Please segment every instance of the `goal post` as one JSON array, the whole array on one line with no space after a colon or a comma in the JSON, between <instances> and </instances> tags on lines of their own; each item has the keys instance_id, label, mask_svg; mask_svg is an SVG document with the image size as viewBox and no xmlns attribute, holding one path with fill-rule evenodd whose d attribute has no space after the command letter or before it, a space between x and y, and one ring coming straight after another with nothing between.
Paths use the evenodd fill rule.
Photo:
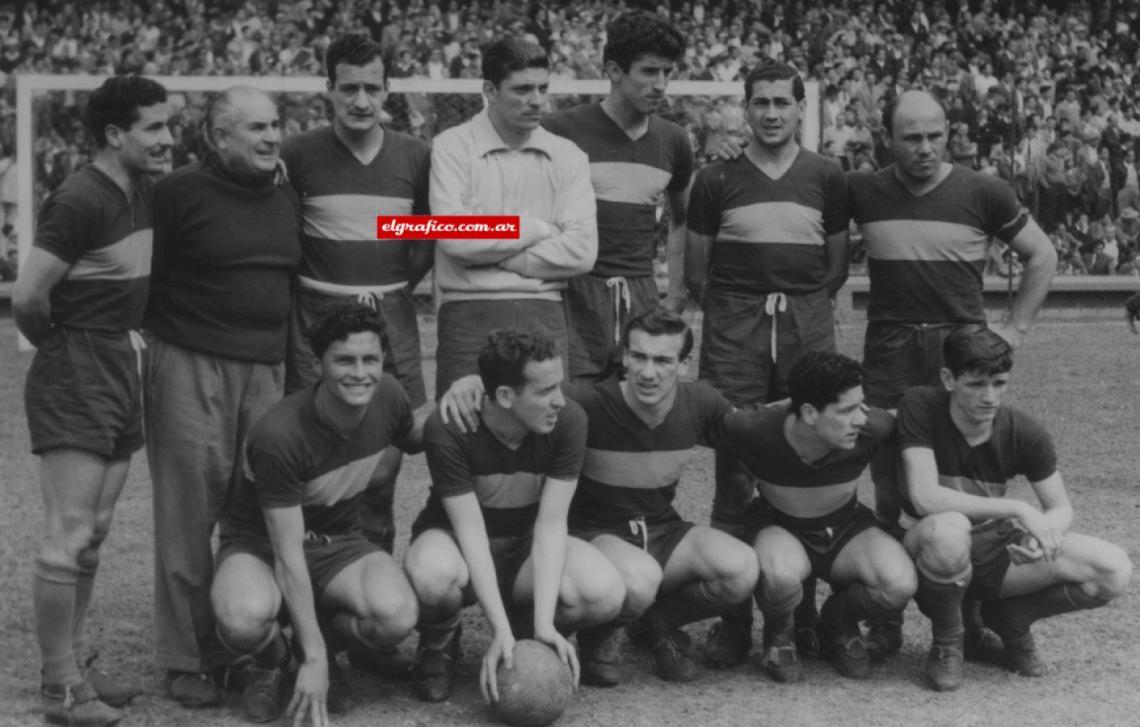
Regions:
<instances>
[{"instance_id":1,"label":"goal post","mask_svg":"<svg viewBox=\"0 0 1140 727\"><path fill-rule=\"evenodd\" d=\"M16 133L17 217L15 226L20 264L24 262L32 244L37 213L35 139L37 114L34 105L37 97L50 93L94 90L106 80L107 76L36 74L16 74ZM326 90L326 78L313 76L155 76L154 80L160 83L170 92L215 92L237 85L245 85L275 94L309 94L320 97ZM481 96L482 79L465 79L392 78L389 82L389 97L413 94L448 94L460 96ZM670 97L738 98L743 96L743 83L739 81L702 81L676 80L670 82L667 93ZM801 140L804 147L814 151L819 145L821 130L819 85L817 81L806 81L805 86L807 110L801 125ZM608 80L554 79L550 85L550 96L604 96L611 90ZM19 346L25 350L29 345L21 337Z\"/></svg>"}]
</instances>

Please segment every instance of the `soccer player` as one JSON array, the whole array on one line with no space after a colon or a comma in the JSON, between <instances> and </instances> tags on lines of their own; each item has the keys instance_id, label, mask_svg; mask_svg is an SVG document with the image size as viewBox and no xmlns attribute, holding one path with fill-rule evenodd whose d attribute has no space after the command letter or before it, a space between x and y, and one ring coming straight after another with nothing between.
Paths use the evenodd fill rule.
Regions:
<instances>
[{"instance_id":1,"label":"soccer player","mask_svg":"<svg viewBox=\"0 0 1140 727\"><path fill-rule=\"evenodd\" d=\"M417 600L406 575L392 556L362 534L357 514L359 502L385 449L391 444L417 449L420 436L408 398L396 379L383 373L384 320L379 313L366 306L349 304L327 310L311 327L309 339L321 367L318 383L291 395L271 407L250 430L245 446L245 471L222 517L217 569L210 594L220 640L234 653L251 656L253 667L244 695L247 718L260 723L279 718L290 654L277 620L284 601L301 661L288 711L311 716L314 725L327 725L327 712L345 709L330 696L330 669L334 684L341 679L335 665L336 644L350 644L366 652L396 645L412 631L418 616Z\"/></svg>"},{"instance_id":2,"label":"soccer player","mask_svg":"<svg viewBox=\"0 0 1140 727\"><path fill-rule=\"evenodd\" d=\"M755 138L735 160L712 163L697 174L690 200L685 272L691 295L701 302L704 318L700 374L738 407L755 406L787 397L787 369L806 351L835 351L835 327L832 299L847 278L848 194L843 171L823 157L800 147L797 137L805 106L805 88L797 70L785 64L767 63L754 67L745 80L746 117ZM737 460L718 450L712 524L743 536L742 516L755 488L754 479ZM747 602L714 630L705 659L712 665L724 667L744 662L751 645L751 606ZM804 595L814 617L814 587Z\"/></svg>"},{"instance_id":3,"label":"soccer player","mask_svg":"<svg viewBox=\"0 0 1140 727\"><path fill-rule=\"evenodd\" d=\"M909 91L897 96L884 112L884 122L896 163L876 172L853 172L849 177L852 215L860 227L866 246L871 287L864 349L865 389L869 405L893 410L909 386L939 384L942 342L954 329L984 326L987 317L982 296L986 246L991 236L1008 244L1024 260L1024 270L1008 321L994 329L1015 347L1027 332L1046 295L1056 268L1056 251L1005 181L942 161L947 139L946 113L937 100L927 92ZM882 448L872 465L877 515L887 528L895 528L901 503L897 478L898 453L890 446ZM901 623L873 626L868 645L876 655L895 652L901 644ZM981 628L973 618L969 627Z\"/></svg>"},{"instance_id":4,"label":"soccer player","mask_svg":"<svg viewBox=\"0 0 1140 727\"><path fill-rule=\"evenodd\" d=\"M348 34L331 42L325 55L328 93L334 113L333 124L286 139L281 152L291 183L300 198L302 218L301 261L292 305L285 388L287 394L313 384L320 375L309 350L307 329L322 312L346 300L359 300L377 309L384 320L385 369L402 384L413 407L423 406L426 400L421 368L419 333L412 293L432 264L434 244L430 241L376 240L375 216L427 214L431 150L426 142L384 127L379 119L386 96L386 71L381 47L366 35ZM391 554L395 533L392 509L394 487L403 458L400 449L391 446L380 459L372 484L361 498L360 517L363 533ZM349 655L354 664L362 665L360 652L350 648Z\"/></svg>"},{"instance_id":5,"label":"soccer player","mask_svg":"<svg viewBox=\"0 0 1140 727\"><path fill-rule=\"evenodd\" d=\"M37 554L32 592L37 637L42 655L42 706L46 721L95 727L117 723L124 715L117 709L142 691L77 662L103 544L134 452L143 446L139 338L150 281L152 187L147 175L161 174L171 143L166 91L156 82L136 76L116 76L105 81L90 97L85 120L97 146L92 163L76 170L48 197L41 210L33 244L13 290L13 311L18 330L37 348L25 381L25 405L33 453L40 457L40 478L45 504L45 533Z\"/></svg>"},{"instance_id":6,"label":"soccer player","mask_svg":"<svg viewBox=\"0 0 1140 727\"><path fill-rule=\"evenodd\" d=\"M620 576L596 548L567 535L567 510L576 489L586 444L586 419L581 407L562 396L563 363L553 339L543 332L523 333L510 329L492 332L477 361L487 401L478 414L479 428L464 432L455 421L445 424L437 411L425 424L424 443L433 486L427 503L413 527L414 536L404 564L421 604L420 641L414 670L417 691L424 700L435 702L448 698L458 656L461 607L478 601L491 628L492 638L481 665L480 685L486 700L498 700L496 671L501 661L510 669L516 634L527 634L555 648L563 662L571 665L576 685L579 669L577 655L561 633L611 621L621 608L625 590Z\"/></svg>"},{"instance_id":7,"label":"soccer player","mask_svg":"<svg viewBox=\"0 0 1140 727\"><path fill-rule=\"evenodd\" d=\"M589 156L590 174L597 201L598 259L590 273L570 279L563 294L570 328L569 377L599 381L610 375L620 361L621 337L626 322L659 304L655 275L657 207L664 198L669 210L667 257L670 284L665 306L678 311L684 306L682 275L685 236L686 193L693 167L693 155L685 130L653 113L663 102L668 79L686 44L680 32L657 14L637 10L620 13L608 26L602 60L612 88L605 99L548 115L542 122L545 128L576 143Z\"/></svg>"},{"instance_id":8,"label":"soccer player","mask_svg":"<svg viewBox=\"0 0 1140 727\"><path fill-rule=\"evenodd\" d=\"M759 495L749 506L744 521L761 566L756 598L764 618L764 669L776 682L798 682L803 676L794 641L794 611L803 596L802 581L820 578L832 584L833 594L821 609L819 629L826 650L841 673L852 678L867 678L871 660L861 640L859 621L870 617L890 619L905 607L917 587L914 567L900 543L877 527L873 512L856 500L857 481L877 449L894 434L894 417L882 410L865 406L860 364L834 352L808 351L786 373L790 401L738 412L724 421L724 434L717 434L718 449L739 458L757 478Z\"/></svg>"},{"instance_id":9,"label":"soccer player","mask_svg":"<svg viewBox=\"0 0 1140 727\"><path fill-rule=\"evenodd\" d=\"M291 284L300 256L299 205L294 191L279 175L280 126L276 104L265 93L238 85L214 95L206 110L207 135L212 148L203 160L175 171L155 184L152 287L145 324L150 335L144 373L146 446L154 493L156 586L154 591L157 666L167 671L167 694L186 707L219 705L224 695L204 674L214 666L208 657L215 627L208 596L215 565L210 538L232 486L241 478L241 447L250 428L265 409L282 398Z\"/></svg>"},{"instance_id":10,"label":"soccer player","mask_svg":"<svg viewBox=\"0 0 1140 727\"><path fill-rule=\"evenodd\" d=\"M439 397L455 379L475 372L476 360L490 330L507 327L542 328L554 337L561 356L567 357L567 323L561 295L568 280L592 269L597 253L596 208L586 155L572 142L539 127L549 83L549 60L541 47L522 39L508 38L492 43L483 54L482 65L486 109L469 121L435 136L432 152L430 198L432 214L518 215L521 223L518 239L440 239L436 249L435 277L440 290L436 390Z\"/></svg>"},{"instance_id":11,"label":"soccer player","mask_svg":"<svg viewBox=\"0 0 1140 727\"><path fill-rule=\"evenodd\" d=\"M919 584L915 602L931 620L933 643L925 667L926 678L937 691L955 690L963 680L963 654L969 655L960 605L965 594L980 599L982 621L999 635L1004 649L998 654L978 653L979 658L998 658L1005 667L1028 677L1044 673L1030 628L1039 619L1078 610L1097 608L1126 592L1133 567L1124 549L1100 539L1068 531L1075 513L1058 469L1053 443L1043 425L1028 415L1001 403L1011 381L1012 345L994 331L961 329L950 334L944 343L941 387L914 387L903 396L897 416L906 490L905 514L912 519L903 543L916 562ZM1026 476L1042 508L1008 496L1009 479Z\"/></svg>"},{"instance_id":12,"label":"soccer player","mask_svg":"<svg viewBox=\"0 0 1140 727\"><path fill-rule=\"evenodd\" d=\"M681 626L722 614L751 596L759 570L751 547L721 531L684 521L672 506L678 481L697 444L709 442L709 433L733 410L729 403L707 384L682 382L693 345L693 332L678 315L659 307L629 321L623 338L625 379L566 385L566 394L584 408L590 426L580 486L570 509L570 532L597 547L615 565L625 584L626 598L617 620L578 633L585 683L611 687L620 681L617 639L620 626L628 623L631 640L653 651L658 675L669 681L689 681L697 677L697 667L688 656ZM444 397L441 407L454 398L466 403L461 412L479 400L456 385L456 396Z\"/></svg>"}]
</instances>

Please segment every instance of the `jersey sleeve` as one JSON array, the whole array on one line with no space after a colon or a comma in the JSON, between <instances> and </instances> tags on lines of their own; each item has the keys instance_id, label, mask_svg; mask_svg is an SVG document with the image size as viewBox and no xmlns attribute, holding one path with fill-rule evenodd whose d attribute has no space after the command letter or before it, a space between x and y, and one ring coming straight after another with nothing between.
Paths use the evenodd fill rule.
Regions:
<instances>
[{"instance_id":1,"label":"jersey sleeve","mask_svg":"<svg viewBox=\"0 0 1140 727\"><path fill-rule=\"evenodd\" d=\"M1016 469L1031 482L1041 482L1057 472L1057 462L1055 446L1045 427L1032 417L1018 412L1015 439Z\"/></svg>"},{"instance_id":2,"label":"jersey sleeve","mask_svg":"<svg viewBox=\"0 0 1140 727\"><path fill-rule=\"evenodd\" d=\"M697 381L692 384L692 390L696 401L699 414L699 443L705 446L713 447L725 419L735 409L722 394L705 381Z\"/></svg>"},{"instance_id":3,"label":"jersey sleeve","mask_svg":"<svg viewBox=\"0 0 1140 727\"><path fill-rule=\"evenodd\" d=\"M474 491L474 479L461 439L463 435L443 424L438 409L428 417L424 427L424 448L432 483L431 488L433 494L441 498L463 495Z\"/></svg>"},{"instance_id":4,"label":"jersey sleeve","mask_svg":"<svg viewBox=\"0 0 1140 727\"><path fill-rule=\"evenodd\" d=\"M563 480L577 480L580 474L584 458L587 438L587 418L582 408L572 400L568 400L558 417L558 422L552 434L553 444L549 466L546 473L548 477Z\"/></svg>"},{"instance_id":5,"label":"jersey sleeve","mask_svg":"<svg viewBox=\"0 0 1140 727\"><path fill-rule=\"evenodd\" d=\"M39 248L68 263L73 264L85 253L98 228L97 222L89 212L85 212L78 200L70 199L68 195L57 192L46 201L41 210L35 233L33 246Z\"/></svg>"},{"instance_id":6,"label":"jersey sleeve","mask_svg":"<svg viewBox=\"0 0 1140 727\"><path fill-rule=\"evenodd\" d=\"M897 429L900 449L919 447L934 449L934 418L938 414L936 397L930 395L931 390L923 387L918 387L907 390L899 404Z\"/></svg>"},{"instance_id":7,"label":"jersey sleeve","mask_svg":"<svg viewBox=\"0 0 1140 727\"><path fill-rule=\"evenodd\" d=\"M421 443L409 438L415 426L413 410L405 390L395 379L385 375L381 380L381 388L378 393L386 405L389 415L388 427L390 442L406 453L413 454L422 450Z\"/></svg>"},{"instance_id":8,"label":"jersey sleeve","mask_svg":"<svg viewBox=\"0 0 1140 727\"><path fill-rule=\"evenodd\" d=\"M895 436L897 425L896 418L886 411L875 407L870 407L867 414L867 422L864 429L876 449Z\"/></svg>"},{"instance_id":9,"label":"jersey sleeve","mask_svg":"<svg viewBox=\"0 0 1140 727\"><path fill-rule=\"evenodd\" d=\"M692 148L686 135L679 127L672 127L673 133L674 158L673 175L667 187L668 192L678 192L683 191L688 187L694 168L694 157Z\"/></svg>"},{"instance_id":10,"label":"jersey sleeve","mask_svg":"<svg viewBox=\"0 0 1140 727\"><path fill-rule=\"evenodd\" d=\"M742 459L748 447L748 432L754 429L752 425L755 418L755 411L748 409L736 409L726 413L722 418L710 424L703 433L703 444L729 456Z\"/></svg>"},{"instance_id":11,"label":"jersey sleeve","mask_svg":"<svg viewBox=\"0 0 1140 727\"><path fill-rule=\"evenodd\" d=\"M1009 185L992 178L980 189L983 195L983 207L985 216L986 232L997 237L1007 243L1017 236L1029 221L1029 213L1019 202L1013 190Z\"/></svg>"},{"instance_id":12,"label":"jersey sleeve","mask_svg":"<svg viewBox=\"0 0 1140 727\"><path fill-rule=\"evenodd\" d=\"M246 475L251 482L259 505L264 509L302 506L303 501L304 474L301 460L303 449L290 441L282 428L270 426L274 421L263 417L264 426L255 426L248 438L245 450L246 464Z\"/></svg>"},{"instance_id":13,"label":"jersey sleeve","mask_svg":"<svg viewBox=\"0 0 1140 727\"><path fill-rule=\"evenodd\" d=\"M687 226L690 231L712 237L716 235L719 229L720 219L720 204L714 179L714 167L705 167L697 173L690 195L687 214Z\"/></svg>"},{"instance_id":14,"label":"jersey sleeve","mask_svg":"<svg viewBox=\"0 0 1140 727\"><path fill-rule=\"evenodd\" d=\"M430 145L424 144L415 146L414 174L415 178L415 188L412 209L412 213L416 215L425 215L430 213L429 191L430 185L431 152Z\"/></svg>"},{"instance_id":15,"label":"jersey sleeve","mask_svg":"<svg viewBox=\"0 0 1140 727\"><path fill-rule=\"evenodd\" d=\"M827 236L847 231L849 227L851 217L848 186L846 176L838 166L830 162L825 162L827 168L825 172L824 185L825 203L823 219L824 232Z\"/></svg>"}]
</instances>

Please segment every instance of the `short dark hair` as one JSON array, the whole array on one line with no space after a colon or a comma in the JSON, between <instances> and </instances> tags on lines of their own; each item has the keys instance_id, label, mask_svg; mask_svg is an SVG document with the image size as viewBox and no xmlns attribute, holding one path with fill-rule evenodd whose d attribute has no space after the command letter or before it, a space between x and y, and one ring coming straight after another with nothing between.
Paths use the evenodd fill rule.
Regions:
<instances>
[{"instance_id":1,"label":"short dark hair","mask_svg":"<svg viewBox=\"0 0 1140 727\"><path fill-rule=\"evenodd\" d=\"M529 362L542 362L555 358L558 354L553 337L540 330L525 332L514 329L498 329L490 333L486 344L480 352L478 359L478 367L485 391L491 396L501 386L507 386L517 391L522 389L526 382L525 369Z\"/></svg>"},{"instance_id":2,"label":"short dark hair","mask_svg":"<svg viewBox=\"0 0 1140 727\"><path fill-rule=\"evenodd\" d=\"M329 44L325 54L326 73L330 82L335 85L336 81L336 66L342 63L354 66L365 66L377 59L382 60L383 70L383 79L386 85L388 78L388 62L384 57L383 48L368 35L363 33L350 33L338 37Z\"/></svg>"},{"instance_id":3,"label":"short dark hair","mask_svg":"<svg viewBox=\"0 0 1140 727\"><path fill-rule=\"evenodd\" d=\"M892 96L883 112L882 118L883 122L883 128L888 138L893 138L893 127L894 119L904 93L900 93ZM945 106L940 98L934 94L928 94L933 101L937 104L942 111L944 118L946 115L945 111Z\"/></svg>"},{"instance_id":4,"label":"short dark hair","mask_svg":"<svg viewBox=\"0 0 1140 727\"><path fill-rule=\"evenodd\" d=\"M167 93L164 87L154 80L137 75L118 75L107 79L101 86L92 93L88 102L85 116L86 124L99 149L107 146L106 127L112 125L124 130L129 129L140 117L139 108L167 102Z\"/></svg>"},{"instance_id":5,"label":"short dark hair","mask_svg":"<svg viewBox=\"0 0 1140 727\"><path fill-rule=\"evenodd\" d=\"M943 363L955 378L967 373L977 373L989 376L1009 372L1013 366L1012 348L1008 342L992 330L985 328L963 327L950 334L943 343Z\"/></svg>"},{"instance_id":6,"label":"short dark hair","mask_svg":"<svg viewBox=\"0 0 1140 727\"><path fill-rule=\"evenodd\" d=\"M483 79L497 86L513 73L531 68L549 69L549 59L546 53L539 45L520 38L508 37L494 42L483 50L481 67Z\"/></svg>"},{"instance_id":7,"label":"short dark hair","mask_svg":"<svg viewBox=\"0 0 1140 727\"><path fill-rule=\"evenodd\" d=\"M798 417L803 404L809 404L821 412L828 405L837 402L843 393L863 383L863 373L861 365L856 361L842 354L820 351L807 351L792 366L788 374L787 384L791 401L791 409Z\"/></svg>"},{"instance_id":8,"label":"short dark hair","mask_svg":"<svg viewBox=\"0 0 1140 727\"><path fill-rule=\"evenodd\" d=\"M628 349L632 332L639 329L652 336L671 335L684 335L684 341L678 359L683 360L688 357L692 350L694 343L694 336L691 328L682 317L662 307L658 306L628 321L623 332L622 341L623 348Z\"/></svg>"},{"instance_id":9,"label":"short dark hair","mask_svg":"<svg viewBox=\"0 0 1140 727\"><path fill-rule=\"evenodd\" d=\"M353 302L338 304L319 317L309 329L310 348L317 358L322 358L332 344L346 339L352 334L362 332L374 332L383 342L385 327L383 319L378 312L363 304Z\"/></svg>"},{"instance_id":10,"label":"short dark hair","mask_svg":"<svg viewBox=\"0 0 1140 727\"><path fill-rule=\"evenodd\" d=\"M633 62L642 54L657 54L675 63L683 54L685 49L685 37L669 22L657 14L642 10L630 10L620 14L613 19L606 29L607 39L603 51L603 64L614 61L623 72L628 72Z\"/></svg>"},{"instance_id":11,"label":"short dark hair","mask_svg":"<svg viewBox=\"0 0 1140 727\"><path fill-rule=\"evenodd\" d=\"M802 102L805 97L805 87L801 76L795 68L787 64L775 62L767 62L756 65L747 75L745 82L745 103L749 103L753 95L754 83L761 81L793 80L792 86L793 96L796 102Z\"/></svg>"}]
</instances>

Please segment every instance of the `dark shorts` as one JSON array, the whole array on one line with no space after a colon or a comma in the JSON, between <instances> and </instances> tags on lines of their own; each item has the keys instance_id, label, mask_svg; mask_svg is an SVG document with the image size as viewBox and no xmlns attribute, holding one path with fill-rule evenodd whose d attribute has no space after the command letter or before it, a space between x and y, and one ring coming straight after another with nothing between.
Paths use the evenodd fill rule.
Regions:
<instances>
[{"instance_id":1,"label":"dark shorts","mask_svg":"<svg viewBox=\"0 0 1140 727\"><path fill-rule=\"evenodd\" d=\"M1026 533L1014 520L1007 519L988 522L971 529L971 559L973 574L967 593L976 600L983 601L996 600L999 596L1001 586L1011 564L1011 558L1006 546L1019 542Z\"/></svg>"},{"instance_id":2,"label":"dark shorts","mask_svg":"<svg viewBox=\"0 0 1140 727\"><path fill-rule=\"evenodd\" d=\"M304 543L304 552L309 575L318 599L342 570L370 554L383 551L358 532L329 536L308 535ZM239 553L244 553L254 556L272 567L275 561L272 545L268 538L249 537L239 534L222 534L216 560L217 568L229 556Z\"/></svg>"},{"instance_id":3,"label":"dark shorts","mask_svg":"<svg viewBox=\"0 0 1140 727\"><path fill-rule=\"evenodd\" d=\"M513 610L514 601L513 596L515 584L522 567L531 554L533 540L530 534L522 536L506 537L488 537L490 550L495 569L500 595L509 613ZM441 527L424 527L418 522L421 527L413 527L413 541L426 530L438 530L448 535L455 543L458 549L459 543L453 530ZM470 581L464 590L463 596L465 606L477 603L473 585Z\"/></svg>"},{"instance_id":4,"label":"dark shorts","mask_svg":"<svg viewBox=\"0 0 1140 727\"><path fill-rule=\"evenodd\" d=\"M629 295L629 304L627 309L617 283L613 286L607 285L608 278L590 275L570 279L563 295L569 329L569 378L600 381L614 374L621 366L621 335L627 322L659 305L660 301L655 278L651 276L624 278Z\"/></svg>"},{"instance_id":5,"label":"dark shorts","mask_svg":"<svg viewBox=\"0 0 1140 727\"><path fill-rule=\"evenodd\" d=\"M832 352L836 351L834 311L826 290L786 297L786 311L776 313L777 345L775 353L777 363L773 365L771 339L773 317L765 313L766 296L743 296L710 290L702 304L703 316L699 377L709 382L737 407L778 400L787 396L786 376L791 366L804 352L816 350Z\"/></svg>"},{"instance_id":6,"label":"dark shorts","mask_svg":"<svg viewBox=\"0 0 1140 727\"><path fill-rule=\"evenodd\" d=\"M422 370L420 338L412 292L405 288L384 294L371 297L384 322L385 330L382 342L384 357L384 370L395 377L404 387L413 409L427 402ZM328 310L347 301L355 300L354 296L340 296L302 288L298 288L294 293L289 325L289 341L286 360L286 395L315 384L321 373L310 348L309 329Z\"/></svg>"},{"instance_id":7,"label":"dark shorts","mask_svg":"<svg viewBox=\"0 0 1140 727\"><path fill-rule=\"evenodd\" d=\"M682 540L695 525L682 519L678 513L672 511L666 515L647 521L643 519L626 520L618 522L605 522L572 516L569 523L569 532L571 536L590 542L601 535L611 535L640 548L654 558L663 569Z\"/></svg>"},{"instance_id":8,"label":"dark shorts","mask_svg":"<svg viewBox=\"0 0 1140 727\"><path fill-rule=\"evenodd\" d=\"M866 330L863 361L864 379L863 386L867 404L886 409L896 408L904 392L911 387L920 385L939 386L943 343L950 334L961 328L981 329L984 325L971 323L918 324L870 322Z\"/></svg>"},{"instance_id":9,"label":"dark shorts","mask_svg":"<svg viewBox=\"0 0 1140 727\"><path fill-rule=\"evenodd\" d=\"M478 373L477 359L480 351L486 345L489 332L498 329L514 328L526 331L540 328L553 338L566 366L567 364L567 327L565 310L561 301L526 299L503 300L470 300L447 302L440 307L438 317L438 346L436 354L437 367L435 396L437 401L447 390L453 382L467 375Z\"/></svg>"},{"instance_id":10,"label":"dark shorts","mask_svg":"<svg viewBox=\"0 0 1140 727\"><path fill-rule=\"evenodd\" d=\"M830 582L832 565L843 549L851 540L864 531L877 526L877 521L870 509L855 500L826 517L806 519L789 516L773 508L764 500L758 497L748 507L748 520L751 530L750 543L766 527L777 526L786 530L801 543L810 561L813 577Z\"/></svg>"},{"instance_id":11,"label":"dark shorts","mask_svg":"<svg viewBox=\"0 0 1140 727\"><path fill-rule=\"evenodd\" d=\"M142 413L142 391L140 379L140 354L135 350L127 333L109 333L55 327L36 352L27 373L25 384L25 407L33 453L39 455L50 449L65 448L87 451L109 460L124 460L143 446Z\"/></svg>"}]
</instances>

